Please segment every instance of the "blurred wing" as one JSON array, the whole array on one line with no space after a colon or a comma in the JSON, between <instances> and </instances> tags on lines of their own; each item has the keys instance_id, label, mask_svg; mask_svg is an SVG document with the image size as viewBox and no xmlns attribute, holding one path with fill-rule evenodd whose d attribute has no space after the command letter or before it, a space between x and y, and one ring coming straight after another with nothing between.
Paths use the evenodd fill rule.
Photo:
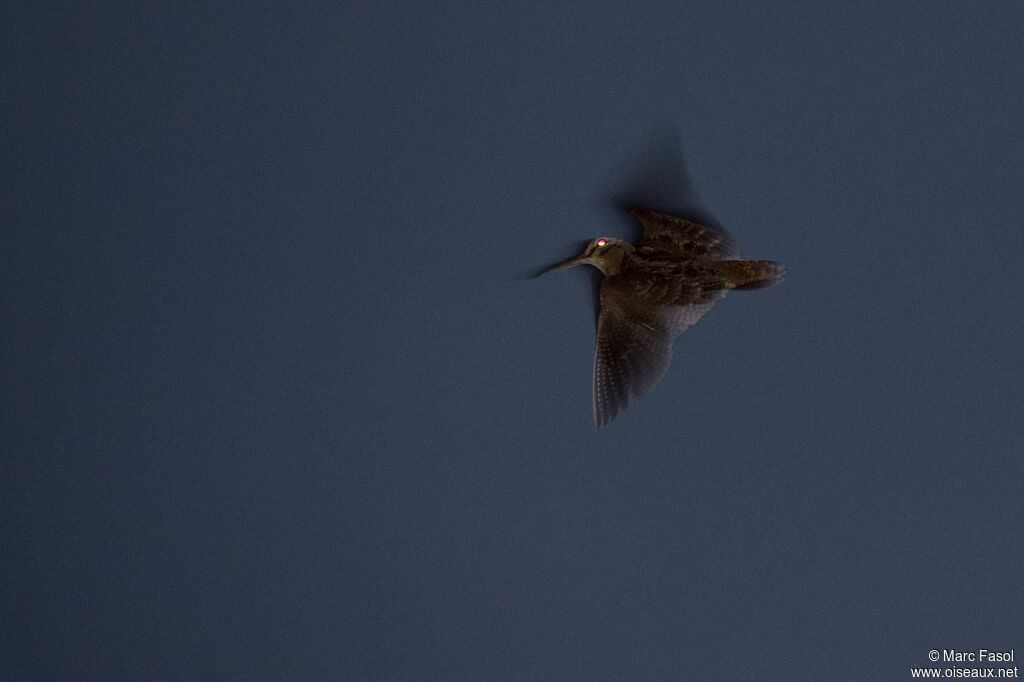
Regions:
<instances>
[{"instance_id":1,"label":"blurred wing","mask_svg":"<svg viewBox=\"0 0 1024 682\"><path fill-rule=\"evenodd\" d=\"M641 240L636 244L637 248L665 252L684 257L698 259L728 260L736 257L736 248L730 236L723 231L682 219L641 208L634 208L629 212L641 221L644 231Z\"/></svg>"},{"instance_id":2,"label":"blurred wing","mask_svg":"<svg viewBox=\"0 0 1024 682\"><path fill-rule=\"evenodd\" d=\"M688 327L697 322L724 292L711 292L698 304L679 306L655 306L638 300L628 280L615 276L603 279L600 294L601 302L595 356L593 391L595 426L599 428L609 422L628 405L630 399L639 399L662 378L671 361L673 341Z\"/></svg>"},{"instance_id":3,"label":"blurred wing","mask_svg":"<svg viewBox=\"0 0 1024 682\"><path fill-rule=\"evenodd\" d=\"M692 305L666 307L663 311L674 339L680 335L690 326L696 323L713 305L715 300L725 295L724 291L713 292L713 298L710 302Z\"/></svg>"}]
</instances>

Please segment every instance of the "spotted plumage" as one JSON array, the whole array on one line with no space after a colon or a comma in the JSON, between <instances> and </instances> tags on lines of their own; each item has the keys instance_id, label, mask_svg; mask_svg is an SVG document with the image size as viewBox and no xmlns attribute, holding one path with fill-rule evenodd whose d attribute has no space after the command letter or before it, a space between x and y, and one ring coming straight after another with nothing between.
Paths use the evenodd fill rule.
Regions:
<instances>
[{"instance_id":1,"label":"spotted plumage","mask_svg":"<svg viewBox=\"0 0 1024 682\"><path fill-rule=\"evenodd\" d=\"M593 384L594 419L597 429L608 423L633 400L638 399L659 381L670 364L673 340L703 316L712 305L730 289L753 289L774 285L780 281L784 268L774 262L737 260L734 242L724 231L637 207L630 212L642 222L643 235L635 245L613 238L599 238L591 241L581 255L550 268L546 272L583 264L597 267L604 275L601 285Z\"/></svg>"}]
</instances>

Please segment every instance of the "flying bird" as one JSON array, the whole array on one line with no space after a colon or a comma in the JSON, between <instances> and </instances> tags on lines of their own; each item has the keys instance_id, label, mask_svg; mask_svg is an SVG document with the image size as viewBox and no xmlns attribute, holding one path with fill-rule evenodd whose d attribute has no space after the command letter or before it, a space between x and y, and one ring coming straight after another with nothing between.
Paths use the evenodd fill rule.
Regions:
<instances>
[{"instance_id":1,"label":"flying bird","mask_svg":"<svg viewBox=\"0 0 1024 682\"><path fill-rule=\"evenodd\" d=\"M737 260L734 242L724 231L642 208L634 208L629 212L643 223L643 235L635 245L609 236L592 240L580 255L544 270L542 274L578 265L591 265L602 272L593 383L593 397L595 428L604 426L626 407L630 399L638 400L663 377L671 361L673 340L696 322L730 289L756 289L778 284L785 269L775 262L756 260Z\"/></svg>"}]
</instances>

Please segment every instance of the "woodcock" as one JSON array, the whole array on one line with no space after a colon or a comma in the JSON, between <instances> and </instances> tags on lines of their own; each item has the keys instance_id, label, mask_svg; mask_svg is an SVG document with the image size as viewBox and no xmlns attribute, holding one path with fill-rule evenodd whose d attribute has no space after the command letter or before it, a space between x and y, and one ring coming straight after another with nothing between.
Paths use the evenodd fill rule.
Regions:
<instances>
[{"instance_id":1,"label":"woodcock","mask_svg":"<svg viewBox=\"0 0 1024 682\"><path fill-rule=\"evenodd\" d=\"M682 219L635 207L630 212L642 222L643 235L635 245L618 239L605 237L593 239L580 255L547 269L541 274L578 265L592 265L602 272L593 383L594 427L599 428L609 422L626 407L630 399L638 399L660 380L670 364L674 339L696 322L730 289L755 289L773 285L780 282L784 267L773 262L756 260L737 260L733 241L725 232Z\"/></svg>"}]
</instances>

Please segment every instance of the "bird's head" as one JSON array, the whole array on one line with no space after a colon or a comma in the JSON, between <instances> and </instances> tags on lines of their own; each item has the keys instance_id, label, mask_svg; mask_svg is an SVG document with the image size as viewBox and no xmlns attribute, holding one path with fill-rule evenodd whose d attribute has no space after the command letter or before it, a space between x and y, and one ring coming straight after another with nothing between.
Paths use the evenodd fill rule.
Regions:
<instances>
[{"instance_id":1,"label":"bird's head","mask_svg":"<svg viewBox=\"0 0 1024 682\"><path fill-rule=\"evenodd\" d=\"M623 259L633 248L631 244L618 239L607 237L601 237L591 241L580 255L546 269L541 274L545 274L553 271L584 264L591 265L597 268L606 276L618 274L621 270Z\"/></svg>"}]
</instances>

